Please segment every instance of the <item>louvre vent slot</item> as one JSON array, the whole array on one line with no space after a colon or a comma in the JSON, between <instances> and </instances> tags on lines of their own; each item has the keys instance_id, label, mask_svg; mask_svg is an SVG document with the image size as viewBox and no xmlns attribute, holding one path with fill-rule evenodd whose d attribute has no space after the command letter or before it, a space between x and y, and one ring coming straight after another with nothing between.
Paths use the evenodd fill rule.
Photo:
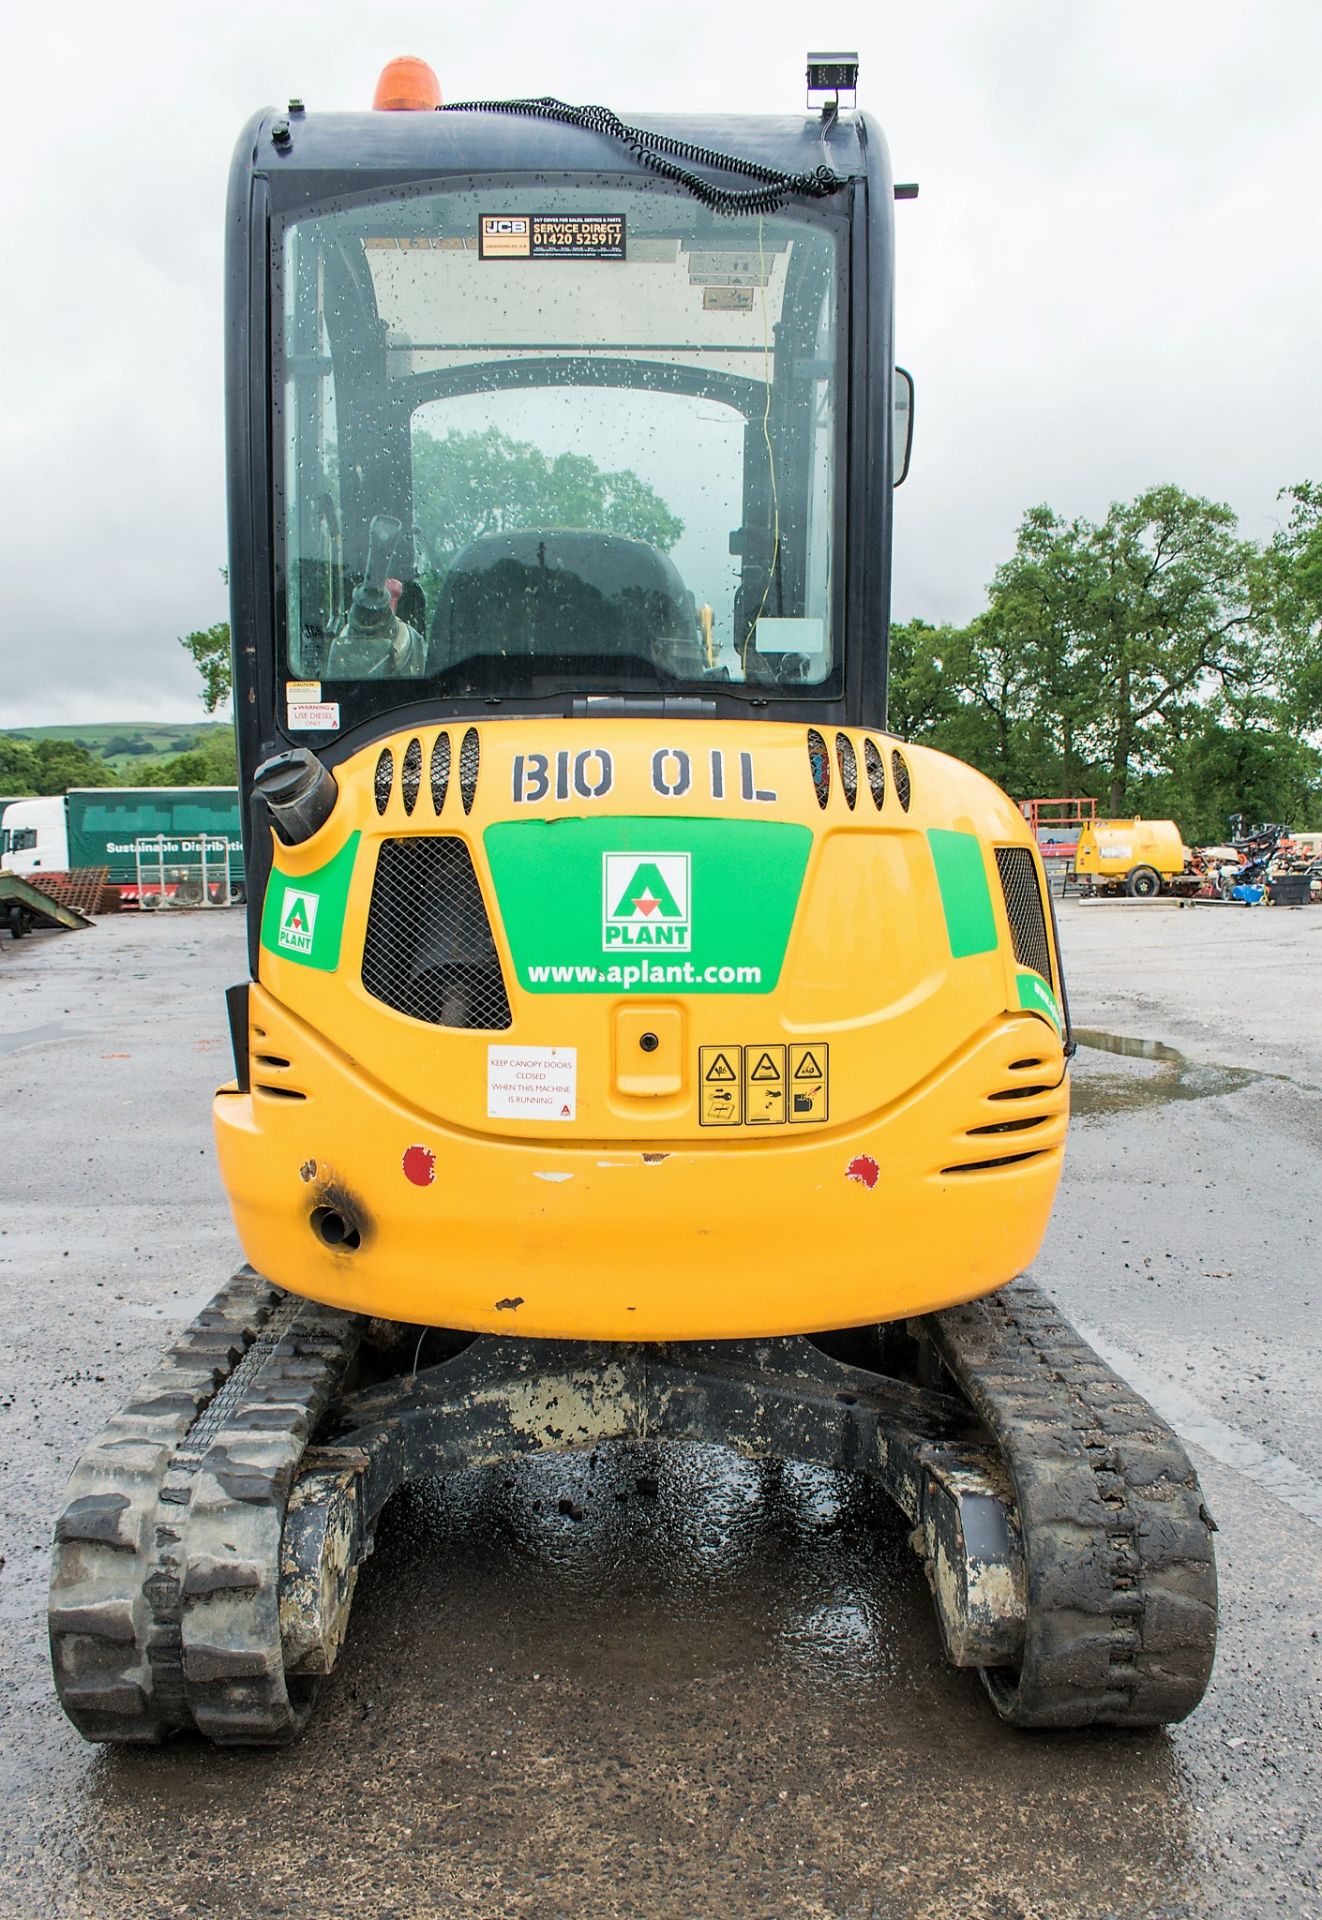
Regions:
<instances>
[{"instance_id":1,"label":"louvre vent slot","mask_svg":"<svg viewBox=\"0 0 1322 1920\"><path fill-rule=\"evenodd\" d=\"M471 727L464 733L459 756L459 784L464 813L470 813L474 802L480 764L480 746L478 732Z\"/></svg>"},{"instance_id":2,"label":"louvre vent slot","mask_svg":"<svg viewBox=\"0 0 1322 1920\"><path fill-rule=\"evenodd\" d=\"M401 791L406 815L412 816L421 786L422 762L422 753L420 741L416 737L410 740L404 752L401 769Z\"/></svg>"},{"instance_id":3,"label":"louvre vent slot","mask_svg":"<svg viewBox=\"0 0 1322 1920\"><path fill-rule=\"evenodd\" d=\"M853 810L856 803L858 784L856 756L852 741L844 733L836 733L836 752L842 787L848 807Z\"/></svg>"},{"instance_id":4,"label":"louvre vent slot","mask_svg":"<svg viewBox=\"0 0 1322 1920\"><path fill-rule=\"evenodd\" d=\"M1000 1134L1030 1130L1045 1124L1051 1115L1037 1115L1021 1117L1004 1121L968 1128L967 1133L969 1137Z\"/></svg>"},{"instance_id":5,"label":"louvre vent slot","mask_svg":"<svg viewBox=\"0 0 1322 1920\"><path fill-rule=\"evenodd\" d=\"M444 1027L501 1030L511 1026L510 1005L487 914L467 845L455 836L420 836L382 841L373 886L361 975L366 991L389 1006L417 1020Z\"/></svg>"},{"instance_id":6,"label":"louvre vent slot","mask_svg":"<svg viewBox=\"0 0 1322 1920\"><path fill-rule=\"evenodd\" d=\"M908 812L911 798L911 784L909 768L903 756L898 750L893 750L891 757L892 778L896 795L902 810Z\"/></svg>"},{"instance_id":7,"label":"louvre vent slot","mask_svg":"<svg viewBox=\"0 0 1322 1920\"><path fill-rule=\"evenodd\" d=\"M1011 932L1014 955L1019 964L1036 972L1050 984L1054 985L1042 898L1032 852L1026 847L996 847L995 855Z\"/></svg>"},{"instance_id":8,"label":"louvre vent slot","mask_svg":"<svg viewBox=\"0 0 1322 1920\"><path fill-rule=\"evenodd\" d=\"M949 1166L942 1169L942 1173L946 1175L964 1174L980 1171L997 1170L1043 1157L1044 1149L1036 1149L995 1158Z\"/></svg>"},{"instance_id":9,"label":"louvre vent slot","mask_svg":"<svg viewBox=\"0 0 1322 1920\"><path fill-rule=\"evenodd\" d=\"M451 767L451 747L448 733L442 731L437 737L431 753L429 774L432 804L435 813L439 815L443 810L447 796Z\"/></svg>"},{"instance_id":10,"label":"louvre vent slot","mask_svg":"<svg viewBox=\"0 0 1322 1920\"><path fill-rule=\"evenodd\" d=\"M1030 1085L1005 1089L991 1093L988 1098L995 1101L1018 1100L1048 1094L1054 1090L1050 1085Z\"/></svg>"},{"instance_id":11,"label":"louvre vent slot","mask_svg":"<svg viewBox=\"0 0 1322 1920\"><path fill-rule=\"evenodd\" d=\"M864 758L866 774L874 805L879 811L883 807L886 788L884 761L880 751L871 738L864 738Z\"/></svg>"},{"instance_id":12,"label":"louvre vent slot","mask_svg":"<svg viewBox=\"0 0 1322 1920\"><path fill-rule=\"evenodd\" d=\"M829 801L831 780L829 755L824 737L817 730L809 728L807 732L807 743L811 777L819 806L824 809Z\"/></svg>"},{"instance_id":13,"label":"louvre vent slot","mask_svg":"<svg viewBox=\"0 0 1322 1920\"><path fill-rule=\"evenodd\" d=\"M394 773L394 761L392 751L388 747L382 749L377 761L374 776L374 795L376 808L379 815L384 813L389 802L393 785Z\"/></svg>"}]
</instances>

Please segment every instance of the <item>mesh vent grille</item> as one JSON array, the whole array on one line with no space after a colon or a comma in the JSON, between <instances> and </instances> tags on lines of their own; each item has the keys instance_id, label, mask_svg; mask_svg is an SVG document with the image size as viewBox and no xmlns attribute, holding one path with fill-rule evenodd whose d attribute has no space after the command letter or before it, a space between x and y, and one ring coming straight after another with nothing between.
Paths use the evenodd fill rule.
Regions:
<instances>
[{"instance_id":1,"label":"mesh vent grille","mask_svg":"<svg viewBox=\"0 0 1322 1920\"><path fill-rule=\"evenodd\" d=\"M374 878L362 968L363 985L369 994L414 1019L450 1028L506 1029L512 1024L508 998L487 915L468 849L462 840L449 836L416 836L382 842Z\"/></svg>"},{"instance_id":2,"label":"mesh vent grille","mask_svg":"<svg viewBox=\"0 0 1322 1920\"><path fill-rule=\"evenodd\" d=\"M867 778L874 804L879 811L883 807L886 787L884 763L881 753L871 738L864 738L864 759Z\"/></svg>"},{"instance_id":3,"label":"mesh vent grille","mask_svg":"<svg viewBox=\"0 0 1322 1920\"><path fill-rule=\"evenodd\" d=\"M470 727L464 734L459 754L459 784L464 813L471 812L474 800L480 765L480 742L476 730Z\"/></svg>"},{"instance_id":4,"label":"mesh vent grille","mask_svg":"<svg viewBox=\"0 0 1322 1920\"><path fill-rule=\"evenodd\" d=\"M811 775L819 806L824 809L828 803L830 791L830 762L825 739L817 730L809 728L807 734L807 741Z\"/></svg>"},{"instance_id":5,"label":"mesh vent grille","mask_svg":"<svg viewBox=\"0 0 1322 1920\"><path fill-rule=\"evenodd\" d=\"M393 756L389 748L384 748L379 755L374 774L374 797L378 814L383 814L388 804L393 786L394 768Z\"/></svg>"},{"instance_id":6,"label":"mesh vent grille","mask_svg":"<svg viewBox=\"0 0 1322 1920\"><path fill-rule=\"evenodd\" d=\"M892 777L896 796L902 809L907 812L910 806L911 794L911 786L910 775L907 763L899 750L894 750L891 756Z\"/></svg>"},{"instance_id":7,"label":"mesh vent grille","mask_svg":"<svg viewBox=\"0 0 1322 1920\"><path fill-rule=\"evenodd\" d=\"M1040 974L1049 984L1053 984L1049 947L1041 894L1031 851L1024 847L996 847L995 854L1017 963Z\"/></svg>"},{"instance_id":8,"label":"mesh vent grille","mask_svg":"<svg viewBox=\"0 0 1322 1920\"><path fill-rule=\"evenodd\" d=\"M451 763L451 747L448 733L441 732L434 743L430 760L430 786L433 809L439 815L443 809L448 791Z\"/></svg>"},{"instance_id":9,"label":"mesh vent grille","mask_svg":"<svg viewBox=\"0 0 1322 1920\"><path fill-rule=\"evenodd\" d=\"M842 786L848 806L852 812L855 806L858 786L856 754L851 740L844 733L836 733L836 751Z\"/></svg>"},{"instance_id":10,"label":"mesh vent grille","mask_svg":"<svg viewBox=\"0 0 1322 1920\"><path fill-rule=\"evenodd\" d=\"M401 769L401 789L405 812L408 816L413 813L421 786L422 752L419 740L415 736L408 744L404 752Z\"/></svg>"}]
</instances>

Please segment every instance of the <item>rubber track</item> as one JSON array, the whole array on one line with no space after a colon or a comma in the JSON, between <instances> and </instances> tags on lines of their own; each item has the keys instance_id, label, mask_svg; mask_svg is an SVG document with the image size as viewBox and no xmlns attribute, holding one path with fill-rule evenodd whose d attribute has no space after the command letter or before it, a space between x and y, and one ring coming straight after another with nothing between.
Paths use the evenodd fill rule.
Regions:
<instances>
[{"instance_id":1,"label":"rubber track","mask_svg":"<svg viewBox=\"0 0 1322 1920\"><path fill-rule=\"evenodd\" d=\"M921 1324L1004 1454L1015 1488L1027 1559L1029 1612L1023 1657L1018 1673L984 1672L987 1687L1002 1717L1023 1727L1149 1726L1179 1721L1196 1707L1209 1681L1215 1650L1217 1614L1212 1526L1193 1467L1177 1437L1146 1402L1101 1360L1035 1285L1021 1279L993 1296L933 1316Z\"/></svg>"},{"instance_id":2,"label":"rubber track","mask_svg":"<svg viewBox=\"0 0 1322 1920\"><path fill-rule=\"evenodd\" d=\"M307 1711L307 1693L291 1699L284 1678L279 1629L279 1551L284 1512L299 1459L355 1352L360 1321L284 1294L245 1268L209 1304L97 1438L74 1470L56 1527L50 1610L52 1659L59 1699L76 1726L91 1741L151 1743L193 1726L221 1744L278 1744L296 1734Z\"/></svg>"}]
</instances>

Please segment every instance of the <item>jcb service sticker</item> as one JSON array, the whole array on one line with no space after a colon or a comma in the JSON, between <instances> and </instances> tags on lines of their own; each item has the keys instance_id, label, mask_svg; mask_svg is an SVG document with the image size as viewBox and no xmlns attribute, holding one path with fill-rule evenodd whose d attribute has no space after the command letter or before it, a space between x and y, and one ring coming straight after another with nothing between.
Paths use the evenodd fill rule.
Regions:
<instances>
[{"instance_id":1,"label":"jcb service sticker","mask_svg":"<svg viewBox=\"0 0 1322 1920\"><path fill-rule=\"evenodd\" d=\"M626 256L626 223L624 214L487 214L479 217L479 255L484 260L514 259L590 261L623 261Z\"/></svg>"}]
</instances>

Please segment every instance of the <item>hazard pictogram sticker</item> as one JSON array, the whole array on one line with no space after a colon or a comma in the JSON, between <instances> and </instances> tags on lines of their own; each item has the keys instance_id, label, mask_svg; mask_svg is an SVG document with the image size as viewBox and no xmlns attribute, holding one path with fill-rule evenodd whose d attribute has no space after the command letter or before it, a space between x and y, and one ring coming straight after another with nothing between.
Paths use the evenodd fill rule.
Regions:
<instances>
[{"instance_id":1,"label":"hazard pictogram sticker","mask_svg":"<svg viewBox=\"0 0 1322 1920\"><path fill-rule=\"evenodd\" d=\"M699 1048L699 1121L703 1126L736 1126L741 1124L743 1113L742 1089L740 1069L741 1051L739 1046L722 1047L708 1046Z\"/></svg>"},{"instance_id":2,"label":"hazard pictogram sticker","mask_svg":"<svg viewBox=\"0 0 1322 1920\"><path fill-rule=\"evenodd\" d=\"M824 1122L828 1119L829 1067L829 1049L823 1044L797 1044L789 1048L790 1106L788 1117L791 1123Z\"/></svg>"},{"instance_id":3,"label":"hazard pictogram sticker","mask_svg":"<svg viewBox=\"0 0 1322 1920\"><path fill-rule=\"evenodd\" d=\"M703 1046L699 1050L699 1119L702 1126L764 1126L826 1122L829 1111L829 1049L825 1043Z\"/></svg>"},{"instance_id":4,"label":"hazard pictogram sticker","mask_svg":"<svg viewBox=\"0 0 1322 1920\"><path fill-rule=\"evenodd\" d=\"M744 1052L745 1125L782 1125L786 1120L786 1047L781 1044L764 1047L746 1046Z\"/></svg>"}]
</instances>

